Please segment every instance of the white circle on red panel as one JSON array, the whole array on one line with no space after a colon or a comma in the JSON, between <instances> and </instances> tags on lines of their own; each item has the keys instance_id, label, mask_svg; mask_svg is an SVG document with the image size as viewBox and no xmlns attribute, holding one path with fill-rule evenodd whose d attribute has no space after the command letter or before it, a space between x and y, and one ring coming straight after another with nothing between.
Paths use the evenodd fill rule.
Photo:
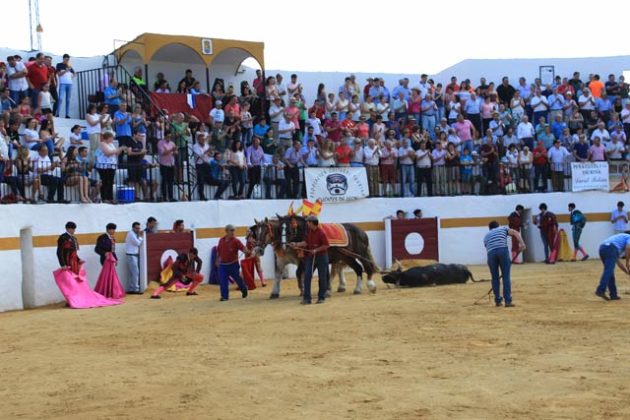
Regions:
<instances>
[{"instance_id":1,"label":"white circle on red panel","mask_svg":"<svg viewBox=\"0 0 630 420\"><path fill-rule=\"evenodd\" d=\"M177 251L176 251L172 249L167 249L169 250L164 251L161 256L160 259L160 265L162 269L166 266L166 263L169 257L172 258L172 262L176 262L175 261L178 255Z\"/></svg>"},{"instance_id":2,"label":"white circle on red panel","mask_svg":"<svg viewBox=\"0 0 630 420\"><path fill-rule=\"evenodd\" d=\"M405 238L404 245L406 252L410 255L418 255L422 253L425 244L422 235L416 232L408 233Z\"/></svg>"}]
</instances>

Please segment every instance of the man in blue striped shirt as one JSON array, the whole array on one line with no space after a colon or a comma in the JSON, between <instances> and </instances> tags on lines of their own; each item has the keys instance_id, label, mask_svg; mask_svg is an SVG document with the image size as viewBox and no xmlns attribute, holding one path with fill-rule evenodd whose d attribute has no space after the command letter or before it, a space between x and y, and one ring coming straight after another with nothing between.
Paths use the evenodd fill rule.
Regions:
<instances>
[{"instance_id":1,"label":"man in blue striped shirt","mask_svg":"<svg viewBox=\"0 0 630 420\"><path fill-rule=\"evenodd\" d=\"M492 289L494 294L496 306L501 306L504 299L505 301L505 307L513 307L511 292L510 270L511 266L510 253L508 249L507 237L510 236L519 243L519 253L525 250L526 247L520 234L515 230L505 227L500 227L497 221L493 221L489 223L489 231L484 238L484 244L487 250L487 261L492 277ZM500 282L499 267L503 281L503 297L501 297L500 290Z\"/></svg>"},{"instance_id":2,"label":"man in blue striped shirt","mask_svg":"<svg viewBox=\"0 0 630 420\"><path fill-rule=\"evenodd\" d=\"M604 268L599 284L596 290L595 294L605 300L619 300L614 273L616 264L624 272L630 275L630 233L625 233L619 233L612 236L603 241L599 248L599 254L603 264ZM626 259L625 266L620 259L625 254ZM605 295L606 289L608 289L610 296Z\"/></svg>"}]
</instances>

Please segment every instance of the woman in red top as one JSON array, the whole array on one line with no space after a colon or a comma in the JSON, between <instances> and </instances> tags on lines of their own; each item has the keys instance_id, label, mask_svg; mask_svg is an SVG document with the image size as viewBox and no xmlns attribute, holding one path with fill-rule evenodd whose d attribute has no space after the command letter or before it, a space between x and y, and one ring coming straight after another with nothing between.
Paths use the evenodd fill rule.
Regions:
<instances>
[{"instance_id":1,"label":"woman in red top","mask_svg":"<svg viewBox=\"0 0 630 420\"><path fill-rule=\"evenodd\" d=\"M352 154L352 149L347 143L343 142L336 147L335 154L336 159L337 167L349 167Z\"/></svg>"},{"instance_id":2,"label":"woman in red top","mask_svg":"<svg viewBox=\"0 0 630 420\"><path fill-rule=\"evenodd\" d=\"M233 225L229 224L225 229L226 235L219 240L217 247L217 262L221 295L220 301L227 301L229 298L229 279L232 278L237 284L241 292L243 298L246 298L248 294L247 288L239 272L239 265L238 256L239 250L249 256L250 253L239 239L235 237L235 229Z\"/></svg>"}]
</instances>

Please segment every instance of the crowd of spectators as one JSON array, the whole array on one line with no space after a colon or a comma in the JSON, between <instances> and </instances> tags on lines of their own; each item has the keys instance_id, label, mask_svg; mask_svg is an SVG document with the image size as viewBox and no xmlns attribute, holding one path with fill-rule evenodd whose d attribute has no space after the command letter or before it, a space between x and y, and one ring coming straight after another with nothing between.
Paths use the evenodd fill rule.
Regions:
<instances>
[{"instance_id":1,"label":"crowd of spectators","mask_svg":"<svg viewBox=\"0 0 630 420\"><path fill-rule=\"evenodd\" d=\"M42 54L27 68L14 60L3 77L0 63L3 119L0 124L0 151L7 182L19 200L25 200L24 185L32 185L35 195L41 194L41 185L50 185L46 199L64 201L63 185L79 185L83 202L100 200L112 203L116 169L127 168L124 184L136 186L137 196L145 200L175 201L174 187L194 177L196 186L195 196L183 199L232 198L297 198L304 195L302 167L366 167L370 196L419 196L540 192L565 190L571 162L617 161L621 168L630 158L630 113L629 86L622 76L609 75L605 83L594 73L584 82L576 71L571 78L557 76L549 85L520 78L514 87L506 76L498 86L482 78L475 88L468 79L460 83L454 76L448 84L436 83L424 74L415 82L402 78L396 86L386 86L383 79L369 77L363 86L350 74L341 86L331 89L319 84L314 103L308 105L296 73L286 82L281 74L265 78L260 70L251 85L243 81L238 89L217 78L210 93L204 91L189 69L173 91L211 96L214 104L205 121L183 113L148 115L136 89L149 90L139 67L133 74L129 89L110 76L98 104L91 104L85 117L85 131L89 144L79 139L81 126L68 142L55 136L52 116L57 110L50 82L17 90L10 75L22 74L28 79L34 66L45 65L58 88L62 77L70 71L69 56L55 70ZM152 90L161 93L173 92L163 74L158 74ZM36 166L48 167L36 157L49 157L51 176ZM34 149L38 156L19 155L20 148ZM6 171L10 157L16 159L12 172ZM152 167L159 168L159 176L152 177ZM72 170L75 159L84 165ZM3 154L2 143L10 149ZM31 165L18 164L20 158Z\"/></svg>"}]
</instances>

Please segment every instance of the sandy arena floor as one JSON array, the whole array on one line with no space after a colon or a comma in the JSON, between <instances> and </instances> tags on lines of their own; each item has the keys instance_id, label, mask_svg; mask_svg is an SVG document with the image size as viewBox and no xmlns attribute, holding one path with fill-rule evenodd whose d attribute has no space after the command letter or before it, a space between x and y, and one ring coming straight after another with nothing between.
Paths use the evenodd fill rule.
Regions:
<instances>
[{"instance_id":1,"label":"sandy arena floor","mask_svg":"<svg viewBox=\"0 0 630 420\"><path fill-rule=\"evenodd\" d=\"M486 300L474 307L473 302L487 291L489 283L472 284L418 289L386 289L380 281L377 295L337 294L323 305L299 306L294 281L284 282L283 297L277 301L268 301L269 287L252 292L250 298L218 303L218 288L203 286L198 297L168 294L160 301L149 300L147 295L129 297L123 306L88 310L69 310L60 305L34 310L0 314L0 418L143 419L345 418L409 419L428 418L487 419L491 418L562 419L630 418L630 294L630 278L618 275L623 300L607 303L593 295L601 264L596 262L514 266L514 308L496 308ZM473 267L477 278L488 278L486 267Z\"/></svg>"}]
</instances>

